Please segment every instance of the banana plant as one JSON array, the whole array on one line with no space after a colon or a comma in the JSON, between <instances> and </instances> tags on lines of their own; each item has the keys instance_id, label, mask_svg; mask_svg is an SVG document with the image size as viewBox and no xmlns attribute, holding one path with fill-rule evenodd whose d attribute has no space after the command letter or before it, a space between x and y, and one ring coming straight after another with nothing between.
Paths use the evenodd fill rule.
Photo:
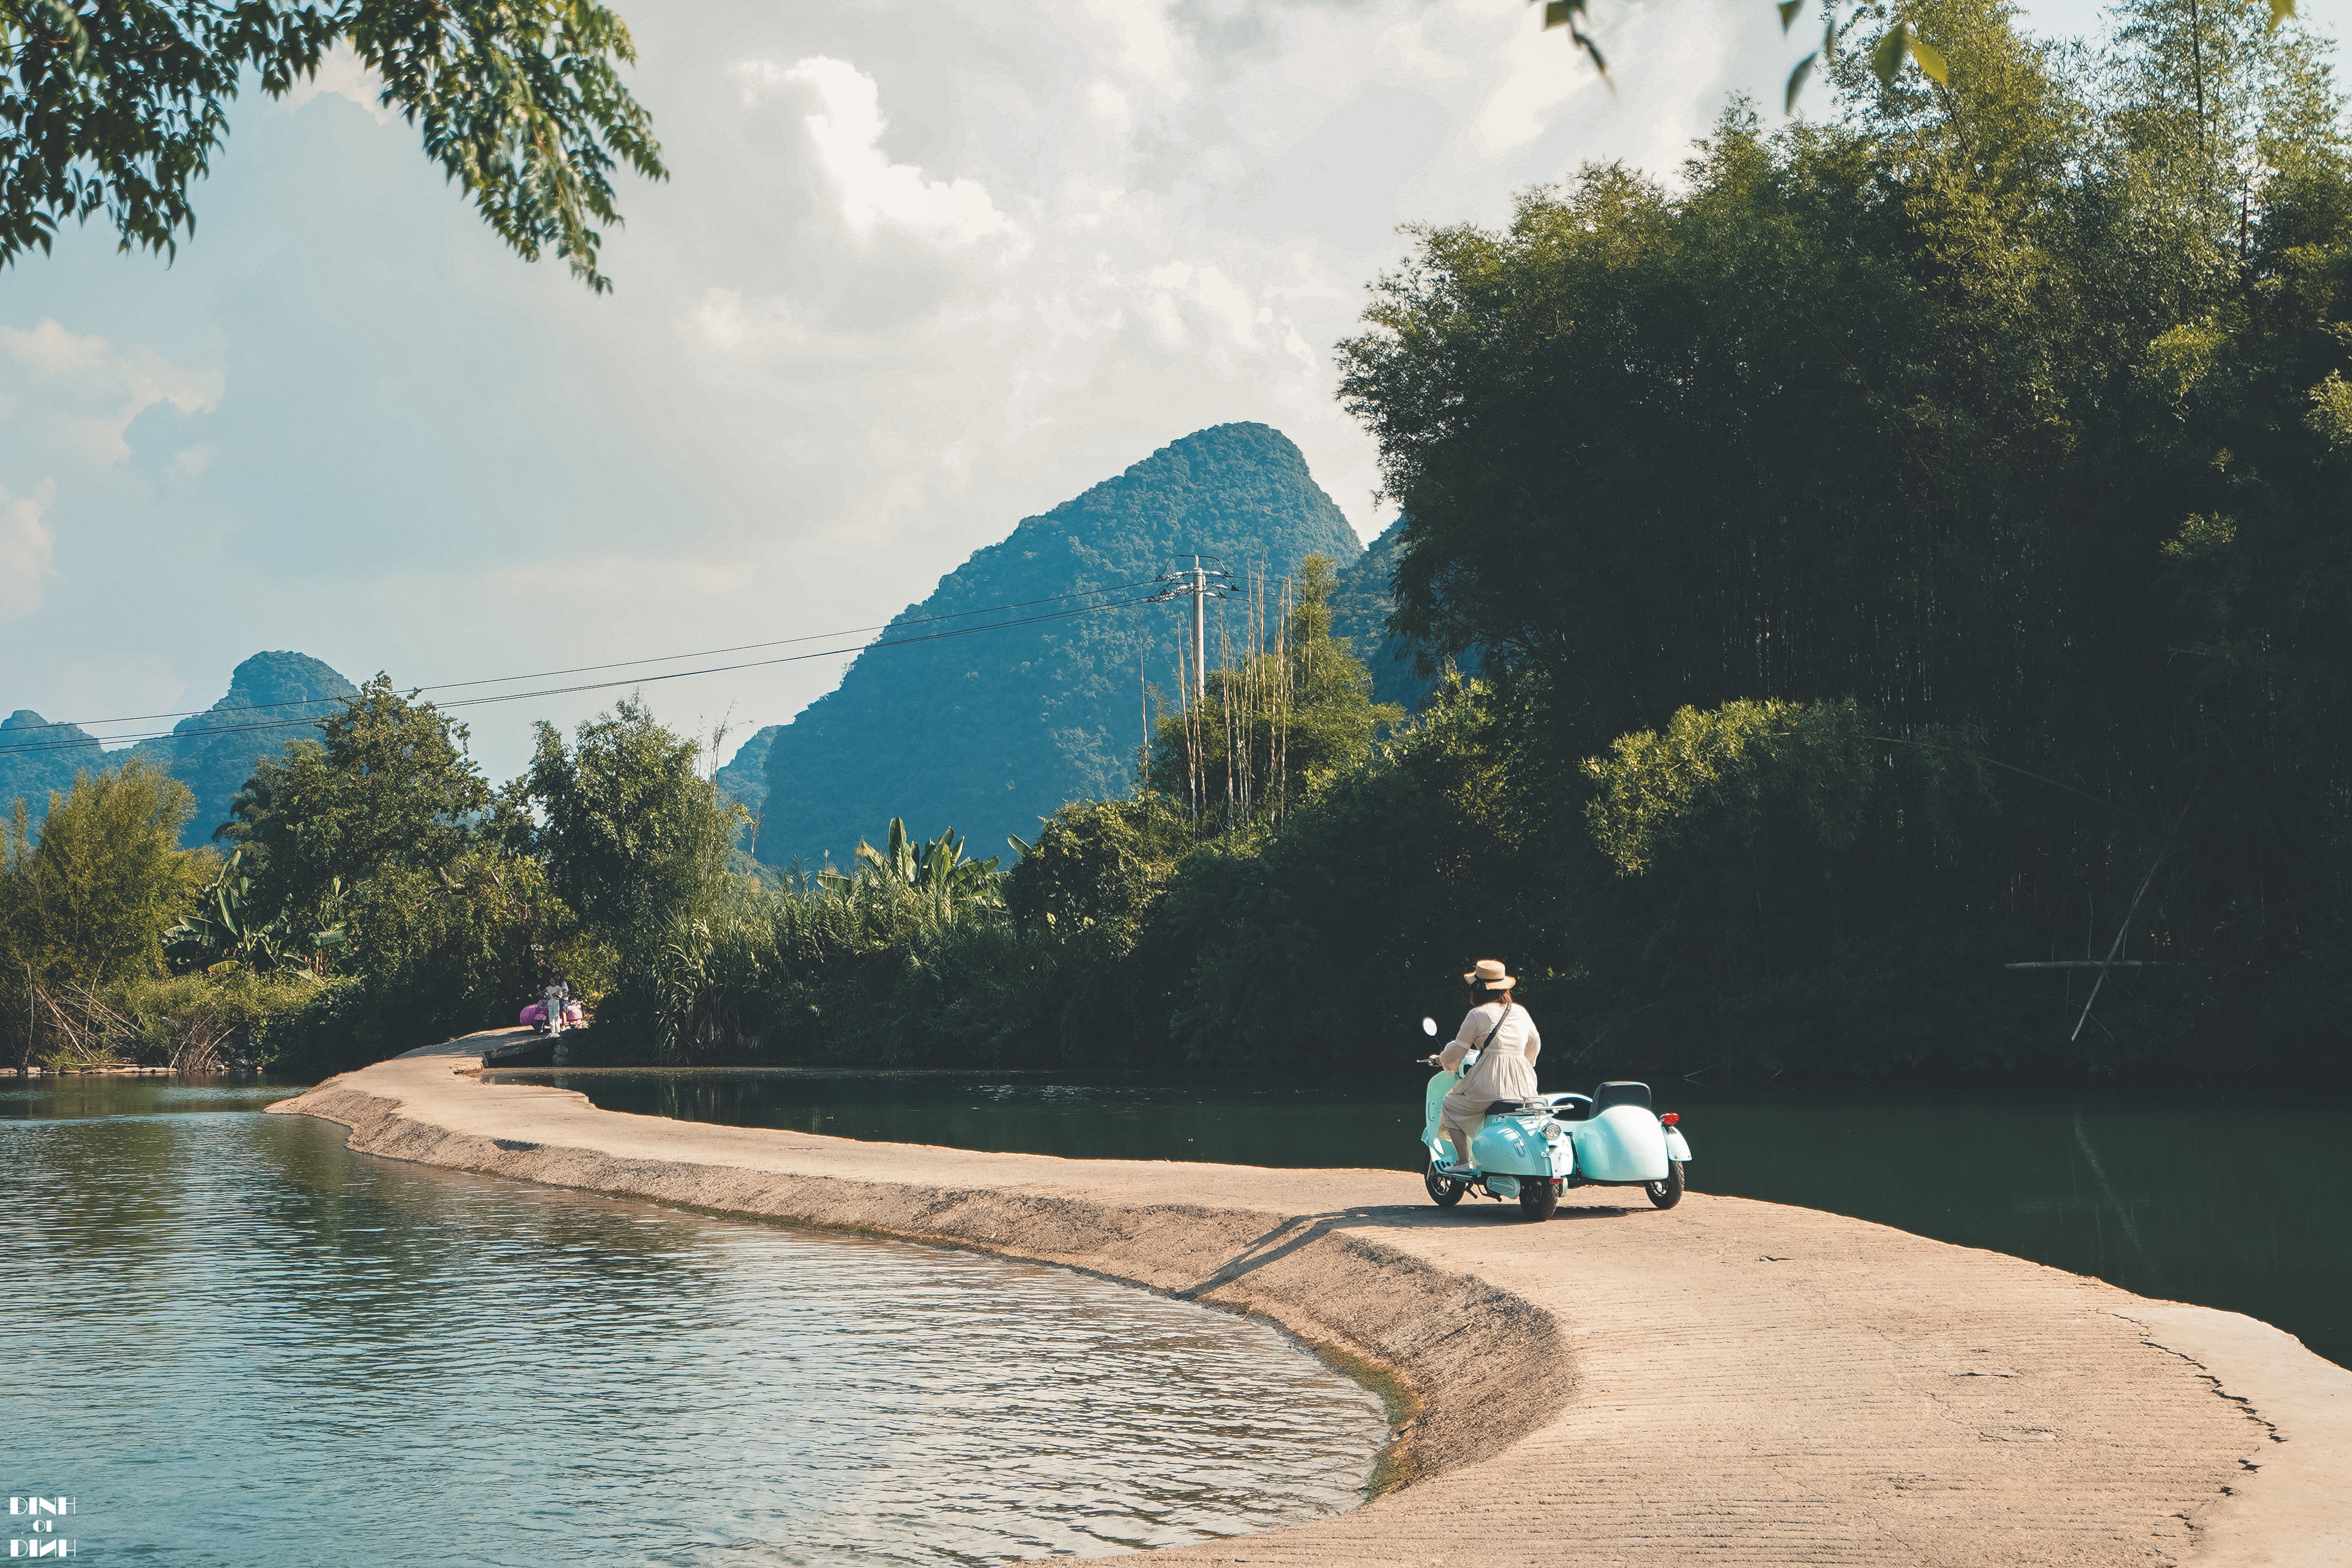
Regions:
<instances>
[{"instance_id":1,"label":"banana plant","mask_svg":"<svg viewBox=\"0 0 2352 1568\"><path fill-rule=\"evenodd\" d=\"M349 935L341 923L345 891L339 878L331 881L313 930L297 934L290 915L284 911L267 921L257 920L251 879L244 870L245 846L233 851L210 885L198 897L195 909L163 934L167 952L177 961L209 973L223 973L240 964L262 973L290 964L317 973L327 952L346 944Z\"/></svg>"},{"instance_id":2,"label":"banana plant","mask_svg":"<svg viewBox=\"0 0 2352 1568\"><path fill-rule=\"evenodd\" d=\"M888 885L934 895L947 901L958 898L983 900L993 897L999 859L974 860L964 858L964 840L950 827L933 841L911 839L900 817L890 820L885 848L878 849L861 839L856 849L861 878L871 878ZM820 873L821 884L829 876L838 879L838 873Z\"/></svg>"}]
</instances>

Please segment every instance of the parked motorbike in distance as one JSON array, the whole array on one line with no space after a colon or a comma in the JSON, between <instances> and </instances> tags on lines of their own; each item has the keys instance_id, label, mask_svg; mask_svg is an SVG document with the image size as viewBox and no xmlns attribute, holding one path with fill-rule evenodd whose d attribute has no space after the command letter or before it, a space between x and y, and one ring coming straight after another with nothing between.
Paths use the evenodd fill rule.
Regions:
<instances>
[{"instance_id":1,"label":"parked motorbike in distance","mask_svg":"<svg viewBox=\"0 0 2352 1568\"><path fill-rule=\"evenodd\" d=\"M1496 1199L1516 1197L1528 1220L1549 1219L1566 1188L1593 1185L1642 1186L1655 1208L1672 1209L1685 1191L1685 1164L1693 1157L1675 1112L1654 1113L1648 1085L1628 1080L1602 1082L1592 1095L1557 1093L1491 1103L1472 1139L1470 1168L1452 1165L1454 1152L1442 1131L1442 1101L1480 1054L1473 1048L1454 1071L1444 1070L1438 1057L1420 1058L1416 1065L1438 1066L1424 1092L1424 1184L1434 1203L1451 1208L1471 1193ZM1436 1022L1423 1018L1423 1034L1435 1037Z\"/></svg>"},{"instance_id":2,"label":"parked motorbike in distance","mask_svg":"<svg viewBox=\"0 0 2352 1568\"><path fill-rule=\"evenodd\" d=\"M540 1001L524 1005L519 1017L520 1024L530 1026L540 1035L559 1036L566 1029L582 1027L584 1022L584 1013L581 1005L571 997L566 984L560 982L547 985Z\"/></svg>"}]
</instances>

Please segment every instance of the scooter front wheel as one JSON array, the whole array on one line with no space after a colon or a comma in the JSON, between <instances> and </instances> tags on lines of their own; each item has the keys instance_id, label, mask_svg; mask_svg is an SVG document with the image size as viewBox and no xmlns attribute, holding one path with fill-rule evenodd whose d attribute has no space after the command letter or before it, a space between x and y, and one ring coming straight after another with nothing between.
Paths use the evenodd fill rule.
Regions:
<instances>
[{"instance_id":1,"label":"scooter front wheel","mask_svg":"<svg viewBox=\"0 0 2352 1568\"><path fill-rule=\"evenodd\" d=\"M1458 1204L1467 1190L1466 1184L1450 1179L1440 1174L1436 1163L1433 1158L1425 1165L1424 1184L1433 1201L1442 1207L1452 1207Z\"/></svg>"},{"instance_id":2,"label":"scooter front wheel","mask_svg":"<svg viewBox=\"0 0 2352 1568\"><path fill-rule=\"evenodd\" d=\"M1653 1205L1660 1210L1671 1209L1680 1201L1685 1190L1685 1165L1681 1161L1669 1161L1669 1175L1665 1181L1645 1183L1645 1190Z\"/></svg>"}]
</instances>

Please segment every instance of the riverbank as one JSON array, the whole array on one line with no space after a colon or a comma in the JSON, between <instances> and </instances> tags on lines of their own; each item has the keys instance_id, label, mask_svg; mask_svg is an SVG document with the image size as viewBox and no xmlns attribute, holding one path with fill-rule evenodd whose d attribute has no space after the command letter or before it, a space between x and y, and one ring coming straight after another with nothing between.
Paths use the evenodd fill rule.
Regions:
<instances>
[{"instance_id":1,"label":"riverbank","mask_svg":"<svg viewBox=\"0 0 2352 1568\"><path fill-rule=\"evenodd\" d=\"M2084 1278L1814 1211L1695 1194L1671 1213L1621 1206L1621 1194L1570 1194L1557 1220L1537 1227L1496 1206L1436 1211L1410 1174L1041 1157L866 1142L599 1111L570 1090L481 1081L472 1071L508 1031L442 1045L347 1075L271 1108L341 1122L361 1152L633 1198L929 1240L1037 1258L1274 1318L1308 1340L1389 1370L1421 1399L1398 1453L1408 1485L1339 1519L1173 1552L1190 1562L1433 1563L1471 1568L1522 1563L2319 1563L2352 1561L2352 1532L2334 1502L2352 1487L2352 1375L2250 1318L2149 1300Z\"/></svg>"}]
</instances>

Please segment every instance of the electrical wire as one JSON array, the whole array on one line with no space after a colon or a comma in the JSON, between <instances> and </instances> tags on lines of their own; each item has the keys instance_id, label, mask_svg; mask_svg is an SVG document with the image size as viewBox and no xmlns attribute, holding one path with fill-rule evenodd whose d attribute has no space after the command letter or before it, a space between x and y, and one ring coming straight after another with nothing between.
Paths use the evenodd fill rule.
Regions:
<instances>
[{"instance_id":1,"label":"electrical wire","mask_svg":"<svg viewBox=\"0 0 2352 1568\"><path fill-rule=\"evenodd\" d=\"M635 667L849 637L901 626L923 625L1033 607L1036 605L1127 592L1156 583L1156 579L1067 593L1037 599L893 621L877 625L727 647L507 676L435 683L411 689L415 691L437 691ZM150 721L202 716L215 710L206 709L78 721L45 721L37 725L19 726L8 733L20 735L38 731ZM317 708L340 699L300 699L250 705L237 711L259 711L289 707ZM101 742L133 741L156 738L155 734L113 735L92 737ZM58 742L68 747L80 747L85 742L74 740ZM0 752L28 748L0 745ZM1022 621L1000 624L1020 625L1032 623Z\"/></svg>"},{"instance_id":2,"label":"electrical wire","mask_svg":"<svg viewBox=\"0 0 2352 1568\"><path fill-rule=\"evenodd\" d=\"M897 647L950 639L987 632L1081 617L1108 610L1133 607L1154 602L1149 598L1134 598L1008 621L783 656L722 666L658 673L560 687L457 699L436 706L447 710L563 695L754 668ZM291 728L315 728L322 715L263 721L247 723L211 725L190 731L166 731L140 734L110 736L106 740L128 742L185 736L190 738ZM68 741L47 741L14 745L0 744L0 756L94 748L100 742L96 736ZM306 700L298 705L319 708L342 699ZM951 619L956 616L938 616L924 620ZM1030 602L1034 605L1055 602L1050 599ZM1083 596L1072 594L1056 599Z\"/></svg>"}]
</instances>

